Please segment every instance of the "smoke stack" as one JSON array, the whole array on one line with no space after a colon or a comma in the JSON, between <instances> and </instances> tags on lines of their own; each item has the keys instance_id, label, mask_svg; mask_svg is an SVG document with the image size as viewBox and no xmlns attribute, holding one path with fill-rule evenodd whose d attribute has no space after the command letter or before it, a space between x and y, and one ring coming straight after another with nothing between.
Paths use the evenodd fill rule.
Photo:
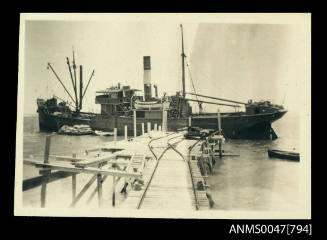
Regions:
<instances>
[{"instance_id":1,"label":"smoke stack","mask_svg":"<svg viewBox=\"0 0 327 240\"><path fill-rule=\"evenodd\" d=\"M155 92L155 97L158 98L158 91L157 86L158 85L154 84Z\"/></svg>"},{"instance_id":2,"label":"smoke stack","mask_svg":"<svg viewBox=\"0 0 327 240\"><path fill-rule=\"evenodd\" d=\"M149 101L152 97L151 88L151 69L150 56L145 56L143 57L144 69L144 97L145 101Z\"/></svg>"}]
</instances>

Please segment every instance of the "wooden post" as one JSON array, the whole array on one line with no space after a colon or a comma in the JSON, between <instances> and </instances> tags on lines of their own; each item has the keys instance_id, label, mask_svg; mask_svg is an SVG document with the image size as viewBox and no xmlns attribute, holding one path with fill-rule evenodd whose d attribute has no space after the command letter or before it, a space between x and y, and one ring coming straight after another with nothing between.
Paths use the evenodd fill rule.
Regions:
<instances>
[{"instance_id":1,"label":"wooden post","mask_svg":"<svg viewBox=\"0 0 327 240\"><path fill-rule=\"evenodd\" d=\"M151 130L151 122L147 122L147 132L149 133Z\"/></svg>"},{"instance_id":2,"label":"wooden post","mask_svg":"<svg viewBox=\"0 0 327 240\"><path fill-rule=\"evenodd\" d=\"M134 109L133 113L133 117L134 129L134 137L135 139L137 135L136 120L136 112Z\"/></svg>"},{"instance_id":3,"label":"wooden post","mask_svg":"<svg viewBox=\"0 0 327 240\"><path fill-rule=\"evenodd\" d=\"M101 174L97 174L97 183L98 195L99 207L103 206L102 205L102 178Z\"/></svg>"},{"instance_id":4,"label":"wooden post","mask_svg":"<svg viewBox=\"0 0 327 240\"><path fill-rule=\"evenodd\" d=\"M76 204L85 193L91 186L97 178L97 177L96 173L95 175L93 175L91 179L89 181L78 194L74 200L70 205L70 207L74 207Z\"/></svg>"},{"instance_id":5,"label":"wooden post","mask_svg":"<svg viewBox=\"0 0 327 240\"><path fill-rule=\"evenodd\" d=\"M72 177L72 201L74 201L76 196L76 174L73 174ZM73 156L73 158L76 158L76 153L74 153Z\"/></svg>"},{"instance_id":6,"label":"wooden post","mask_svg":"<svg viewBox=\"0 0 327 240\"><path fill-rule=\"evenodd\" d=\"M188 126L191 127L191 119L192 121L191 116L189 116L188 121L189 119Z\"/></svg>"},{"instance_id":7,"label":"wooden post","mask_svg":"<svg viewBox=\"0 0 327 240\"><path fill-rule=\"evenodd\" d=\"M117 139L117 128L114 128L114 142L116 145Z\"/></svg>"},{"instance_id":8,"label":"wooden post","mask_svg":"<svg viewBox=\"0 0 327 240\"><path fill-rule=\"evenodd\" d=\"M76 196L76 174L73 174L72 177L72 201L74 201Z\"/></svg>"},{"instance_id":9,"label":"wooden post","mask_svg":"<svg viewBox=\"0 0 327 240\"><path fill-rule=\"evenodd\" d=\"M127 135L128 131L127 133L127 125L125 125L124 130L125 137L125 141L127 141L128 140Z\"/></svg>"},{"instance_id":10,"label":"wooden post","mask_svg":"<svg viewBox=\"0 0 327 240\"><path fill-rule=\"evenodd\" d=\"M221 133L221 117L219 107L218 110L218 117L217 115L218 119L218 129L220 135Z\"/></svg>"},{"instance_id":11,"label":"wooden post","mask_svg":"<svg viewBox=\"0 0 327 240\"><path fill-rule=\"evenodd\" d=\"M144 123L142 121L142 135L144 135Z\"/></svg>"},{"instance_id":12,"label":"wooden post","mask_svg":"<svg viewBox=\"0 0 327 240\"><path fill-rule=\"evenodd\" d=\"M155 123L154 126L154 131L157 131L157 123Z\"/></svg>"},{"instance_id":13,"label":"wooden post","mask_svg":"<svg viewBox=\"0 0 327 240\"><path fill-rule=\"evenodd\" d=\"M210 152L209 157L208 161L209 159L210 170L210 174L212 172L213 162L212 163L213 157L213 150L212 152L211 147L209 147L208 150Z\"/></svg>"},{"instance_id":14,"label":"wooden post","mask_svg":"<svg viewBox=\"0 0 327 240\"><path fill-rule=\"evenodd\" d=\"M162 125L162 131L167 132L167 111L164 110L163 112Z\"/></svg>"},{"instance_id":15,"label":"wooden post","mask_svg":"<svg viewBox=\"0 0 327 240\"><path fill-rule=\"evenodd\" d=\"M41 186L41 207L43 208L45 207L46 199L46 185L48 180L48 176L51 170L40 170L40 174L44 175L45 177L43 182ZM50 143L51 145L51 135L47 135L46 138L45 148L44 157L44 163L49 163Z\"/></svg>"},{"instance_id":16,"label":"wooden post","mask_svg":"<svg viewBox=\"0 0 327 240\"><path fill-rule=\"evenodd\" d=\"M221 125L221 117L219 107L218 110L218 130L220 135L222 134ZM222 157L222 139L220 139L218 140L219 150L219 156Z\"/></svg>"},{"instance_id":17,"label":"wooden post","mask_svg":"<svg viewBox=\"0 0 327 240\"><path fill-rule=\"evenodd\" d=\"M160 124L158 127L158 131L161 131L162 129Z\"/></svg>"},{"instance_id":18,"label":"wooden post","mask_svg":"<svg viewBox=\"0 0 327 240\"><path fill-rule=\"evenodd\" d=\"M222 141L223 140L219 139L219 144L218 142L219 146L219 156L222 157Z\"/></svg>"},{"instance_id":19,"label":"wooden post","mask_svg":"<svg viewBox=\"0 0 327 240\"><path fill-rule=\"evenodd\" d=\"M115 192L116 178L117 177L113 176L112 189L112 206L115 206Z\"/></svg>"}]
</instances>

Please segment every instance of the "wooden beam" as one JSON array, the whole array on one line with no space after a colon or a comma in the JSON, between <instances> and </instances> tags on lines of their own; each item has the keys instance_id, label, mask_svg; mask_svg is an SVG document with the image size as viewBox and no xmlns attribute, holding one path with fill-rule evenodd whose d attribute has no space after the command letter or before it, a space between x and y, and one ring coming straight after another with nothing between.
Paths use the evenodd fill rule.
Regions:
<instances>
[{"instance_id":1,"label":"wooden beam","mask_svg":"<svg viewBox=\"0 0 327 240\"><path fill-rule=\"evenodd\" d=\"M45 170L39 172L44 176L44 178L41 187L41 208L43 208L45 207L46 199L46 187L51 170L47 170L49 169ZM49 158L51 139L51 135L47 135L46 138L44 156L44 164L48 164L49 162Z\"/></svg>"},{"instance_id":2,"label":"wooden beam","mask_svg":"<svg viewBox=\"0 0 327 240\"><path fill-rule=\"evenodd\" d=\"M116 178L117 177L113 176L112 189L112 206L115 206L115 192L116 182Z\"/></svg>"},{"instance_id":3,"label":"wooden beam","mask_svg":"<svg viewBox=\"0 0 327 240\"><path fill-rule=\"evenodd\" d=\"M98 190L97 186L93 191L89 197L87 201L87 203L91 203L90 202L93 198L94 197ZM102 181L102 183L105 181L108 176L103 176Z\"/></svg>"},{"instance_id":4,"label":"wooden beam","mask_svg":"<svg viewBox=\"0 0 327 240\"><path fill-rule=\"evenodd\" d=\"M102 163L111 159L116 158L116 157L117 156L113 155L106 156L100 157L94 157L87 159L85 159L81 161L73 163L73 165L75 165L77 167L85 168L85 167L97 165L100 163Z\"/></svg>"},{"instance_id":5,"label":"wooden beam","mask_svg":"<svg viewBox=\"0 0 327 240\"><path fill-rule=\"evenodd\" d=\"M76 197L76 176L77 174L76 173L72 175L72 201L74 201Z\"/></svg>"},{"instance_id":6,"label":"wooden beam","mask_svg":"<svg viewBox=\"0 0 327 240\"><path fill-rule=\"evenodd\" d=\"M245 105L248 104L243 102L237 101L226 99L220 98L208 96L200 94L192 93L187 92L186 94L194 95L197 96L207 98L218 100L229 102L241 104Z\"/></svg>"},{"instance_id":7,"label":"wooden beam","mask_svg":"<svg viewBox=\"0 0 327 240\"><path fill-rule=\"evenodd\" d=\"M94 182L97 178L97 175L94 175L90 180L83 188L72 202L70 205L72 207L74 207L76 204L84 194Z\"/></svg>"},{"instance_id":8,"label":"wooden beam","mask_svg":"<svg viewBox=\"0 0 327 240\"><path fill-rule=\"evenodd\" d=\"M87 158L81 158L66 156L55 156L55 160L60 161L75 162L77 162L85 160Z\"/></svg>"},{"instance_id":9,"label":"wooden beam","mask_svg":"<svg viewBox=\"0 0 327 240\"><path fill-rule=\"evenodd\" d=\"M84 173L89 174L98 174L115 176L128 177L133 177L138 178L142 176L140 173L128 173L124 171L114 170L108 170L91 167L83 168L79 168L72 166L60 164L55 163L47 164L40 162L27 159L24 159L24 164L32 165L39 168L48 167L52 169L53 170L58 170L68 172Z\"/></svg>"},{"instance_id":10,"label":"wooden beam","mask_svg":"<svg viewBox=\"0 0 327 240\"><path fill-rule=\"evenodd\" d=\"M226 106L237 107L241 107L238 105L227 104L212 102L199 100L191 99L186 99L184 100L191 101L205 103L209 104L220 105Z\"/></svg>"},{"instance_id":11,"label":"wooden beam","mask_svg":"<svg viewBox=\"0 0 327 240\"><path fill-rule=\"evenodd\" d=\"M40 175L42 176L39 176L28 179L23 180L23 184L22 185L23 191L26 191L40 186L44 180L45 176L44 175ZM65 178L72 176L75 173L59 171L56 171L49 174L47 181L48 183Z\"/></svg>"},{"instance_id":12,"label":"wooden beam","mask_svg":"<svg viewBox=\"0 0 327 240\"><path fill-rule=\"evenodd\" d=\"M103 198L102 195L102 178L101 174L97 174L97 186L98 198L98 202L100 208L102 205Z\"/></svg>"}]
</instances>

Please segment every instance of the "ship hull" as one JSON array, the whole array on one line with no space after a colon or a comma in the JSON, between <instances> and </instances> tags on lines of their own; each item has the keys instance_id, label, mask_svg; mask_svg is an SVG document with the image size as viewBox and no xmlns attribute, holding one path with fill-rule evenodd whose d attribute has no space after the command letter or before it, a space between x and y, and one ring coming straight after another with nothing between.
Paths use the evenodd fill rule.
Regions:
<instances>
[{"instance_id":1,"label":"ship hull","mask_svg":"<svg viewBox=\"0 0 327 240\"><path fill-rule=\"evenodd\" d=\"M272 113L248 115L222 114L221 121L223 133L226 138L235 139L275 139L277 136L271 126L271 123L282 117L287 111L277 111L279 112ZM133 135L134 131L133 116L125 117L127 116L114 116L98 115L91 119L90 125L94 130L111 131L115 128L117 128L117 135L124 135L124 127L127 126L129 135ZM213 115L201 116L192 116L191 121L192 126L200 127L206 129L211 129L218 130L218 125L217 114ZM147 123L151 122L151 130L156 123L157 126L162 125L162 118L153 119L138 118L136 123L137 135L142 134L142 124L143 122L145 132L147 132ZM189 126L189 118L181 118L179 119L168 119L168 131L175 131L178 129Z\"/></svg>"},{"instance_id":2,"label":"ship hull","mask_svg":"<svg viewBox=\"0 0 327 240\"><path fill-rule=\"evenodd\" d=\"M47 113L43 111L38 111L39 121L39 127L40 131L45 132L57 132L60 128L61 126L66 125L71 126L81 124L85 124L89 125L90 121L90 119L84 119L72 117L66 117L61 115L57 115L49 113Z\"/></svg>"},{"instance_id":3,"label":"ship hull","mask_svg":"<svg viewBox=\"0 0 327 240\"><path fill-rule=\"evenodd\" d=\"M278 138L271 126L271 123L281 118L287 111L279 111L274 113L259 114L247 115L222 115L221 120L222 129L223 133L226 138L235 139L274 139ZM202 127L200 128L218 129L218 123L217 116L212 116L202 117L192 117L192 126Z\"/></svg>"}]
</instances>

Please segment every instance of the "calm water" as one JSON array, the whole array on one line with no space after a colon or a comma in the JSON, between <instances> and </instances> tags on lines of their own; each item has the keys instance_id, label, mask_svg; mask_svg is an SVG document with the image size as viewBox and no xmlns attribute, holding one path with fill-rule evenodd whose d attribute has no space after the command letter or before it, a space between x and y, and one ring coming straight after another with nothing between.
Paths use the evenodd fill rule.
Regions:
<instances>
[{"instance_id":1,"label":"calm water","mask_svg":"<svg viewBox=\"0 0 327 240\"><path fill-rule=\"evenodd\" d=\"M299 146L299 120L298 115L291 113L287 113L283 118L272 125L279 137L276 141L262 140L226 140L224 146L224 150L229 153L240 154L240 157L226 157L216 163L213 173L208 179L208 183L210 186L210 192L215 202L215 209L226 210L292 210L298 208L299 174L299 163L267 158L267 148L294 149L298 152ZM69 136L54 134L51 140L51 146L50 153L61 155L71 155L73 151L78 154L82 154L84 149L96 147L103 143L112 141L114 137L94 136ZM24 157L28 157L32 154L43 154L45 138L46 133L39 133L37 116L24 118L24 130L23 151ZM39 195L38 191L31 190L24 193L24 205L38 205ZM38 171L29 166L24 166L23 173L23 179L38 175ZM63 190L72 191L69 186Z\"/></svg>"}]
</instances>

